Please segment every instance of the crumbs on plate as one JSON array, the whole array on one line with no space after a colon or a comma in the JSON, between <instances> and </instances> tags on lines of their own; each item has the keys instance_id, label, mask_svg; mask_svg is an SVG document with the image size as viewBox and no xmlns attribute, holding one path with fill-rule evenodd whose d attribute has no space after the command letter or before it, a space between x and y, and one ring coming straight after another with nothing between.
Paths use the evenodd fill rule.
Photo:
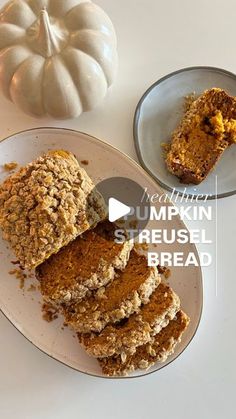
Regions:
<instances>
[{"instance_id":1,"label":"crumbs on plate","mask_svg":"<svg viewBox=\"0 0 236 419\"><path fill-rule=\"evenodd\" d=\"M10 270L9 273L10 275L14 275L20 282L20 289L24 289L25 283L26 278L27 280L27 274L23 272L21 268L17 268L17 269Z\"/></svg>"},{"instance_id":2,"label":"crumbs on plate","mask_svg":"<svg viewBox=\"0 0 236 419\"><path fill-rule=\"evenodd\" d=\"M162 150L162 157L165 158L166 158L167 155L170 150L171 144L166 142L162 142L160 145Z\"/></svg>"},{"instance_id":3,"label":"crumbs on plate","mask_svg":"<svg viewBox=\"0 0 236 419\"><path fill-rule=\"evenodd\" d=\"M31 284L27 290L29 292L35 292L37 289L35 285L33 284Z\"/></svg>"},{"instance_id":4,"label":"crumbs on plate","mask_svg":"<svg viewBox=\"0 0 236 419\"><path fill-rule=\"evenodd\" d=\"M165 279L168 279L171 275L171 270L169 268L160 266L159 264L158 267L158 271L159 273L164 275Z\"/></svg>"},{"instance_id":5,"label":"crumbs on plate","mask_svg":"<svg viewBox=\"0 0 236 419\"><path fill-rule=\"evenodd\" d=\"M14 161L12 162L6 163L3 165L4 169L4 170L9 172L14 170L18 167L18 163Z\"/></svg>"},{"instance_id":6,"label":"crumbs on plate","mask_svg":"<svg viewBox=\"0 0 236 419\"><path fill-rule=\"evenodd\" d=\"M42 306L42 314L43 319L49 323L50 323L58 318L58 309L51 305L47 303L44 303Z\"/></svg>"},{"instance_id":7,"label":"crumbs on plate","mask_svg":"<svg viewBox=\"0 0 236 419\"><path fill-rule=\"evenodd\" d=\"M34 278L34 276L33 272L26 272L20 265L20 262L18 261L11 261L12 264L16 266L17 265L19 265L19 267L13 269L9 271L9 274L13 276L15 276L15 278L19 280L19 283L20 289L24 290L25 286L25 280ZM32 284L31 284L27 290L28 291L34 291L36 290L36 286Z\"/></svg>"},{"instance_id":8,"label":"crumbs on plate","mask_svg":"<svg viewBox=\"0 0 236 419\"><path fill-rule=\"evenodd\" d=\"M186 113L190 108L192 104L196 99L196 94L197 93L193 92L189 94L184 97L184 112Z\"/></svg>"}]
</instances>

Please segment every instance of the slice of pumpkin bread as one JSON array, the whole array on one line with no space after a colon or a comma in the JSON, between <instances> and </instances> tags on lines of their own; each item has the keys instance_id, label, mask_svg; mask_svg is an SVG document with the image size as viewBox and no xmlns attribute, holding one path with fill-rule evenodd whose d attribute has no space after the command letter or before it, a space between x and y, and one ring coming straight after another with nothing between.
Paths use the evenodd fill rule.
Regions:
<instances>
[{"instance_id":1,"label":"slice of pumpkin bread","mask_svg":"<svg viewBox=\"0 0 236 419\"><path fill-rule=\"evenodd\" d=\"M95 229L88 231L54 255L53 255L36 269L36 276L40 283L41 291L45 301L55 305L66 304L71 304L77 302L86 296L92 290L97 289L105 285L110 281L114 279L115 273L115 269L123 270L127 264L131 250L133 246L129 240L119 245L115 241L115 225L106 221L97 225Z\"/></svg>"},{"instance_id":2,"label":"slice of pumpkin bread","mask_svg":"<svg viewBox=\"0 0 236 419\"><path fill-rule=\"evenodd\" d=\"M138 254L134 249L131 253L129 261L124 271L118 273L117 277L106 287L102 287L90 297L80 302L64 308L63 312L64 314L66 323L78 332L84 333L95 332L100 332L107 324L117 322L125 318L138 311L139 307L143 304L147 303L151 294L157 287L161 281L161 278L156 267L149 267L145 256Z\"/></svg>"},{"instance_id":3,"label":"slice of pumpkin bread","mask_svg":"<svg viewBox=\"0 0 236 419\"><path fill-rule=\"evenodd\" d=\"M201 183L215 166L225 150L232 144L236 142L236 99L228 95L224 90L217 88L213 88L204 92L197 100L193 101L179 126L173 134L170 149L167 155L166 162L168 170L173 174L179 178L182 183L190 183L197 184Z\"/></svg>"},{"instance_id":4,"label":"slice of pumpkin bread","mask_svg":"<svg viewBox=\"0 0 236 419\"><path fill-rule=\"evenodd\" d=\"M99 359L99 362L102 368L103 373L109 376L114 376L125 375L138 369L147 369L154 365L157 362L165 362L169 356L173 354L176 346L181 340L183 334L187 328L190 321L188 317L183 311L179 311L174 319L170 321L166 328L162 329L152 340L151 342L137 348L135 354L126 356L122 362L122 357L120 355L106 358Z\"/></svg>"},{"instance_id":5,"label":"slice of pumpkin bread","mask_svg":"<svg viewBox=\"0 0 236 419\"><path fill-rule=\"evenodd\" d=\"M163 283L161 283L153 293L150 298L149 304L143 305L138 313L133 314L127 319L115 324L106 326L100 334L78 334L79 340L89 355L99 358L110 356L117 354L131 354L135 353L137 347L147 343L151 341L152 337L156 334L172 320L180 308L180 302L179 297L175 294L171 288Z\"/></svg>"},{"instance_id":6,"label":"slice of pumpkin bread","mask_svg":"<svg viewBox=\"0 0 236 419\"><path fill-rule=\"evenodd\" d=\"M77 160L72 153L62 150L49 152L7 178L0 186L0 227L3 232L3 238L9 242L18 260L23 268L33 269L85 231L92 227L105 218L107 211L104 200L85 171L80 166Z\"/></svg>"}]
</instances>

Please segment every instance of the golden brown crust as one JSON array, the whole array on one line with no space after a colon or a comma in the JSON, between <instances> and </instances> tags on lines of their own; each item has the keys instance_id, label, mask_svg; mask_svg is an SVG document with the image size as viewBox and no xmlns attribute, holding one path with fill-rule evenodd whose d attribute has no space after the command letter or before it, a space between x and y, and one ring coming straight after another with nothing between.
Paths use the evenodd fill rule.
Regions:
<instances>
[{"instance_id":1,"label":"golden brown crust","mask_svg":"<svg viewBox=\"0 0 236 419\"><path fill-rule=\"evenodd\" d=\"M70 153L63 150L49 152L28 165L6 179L0 187L0 226L3 232L4 239L8 240L23 268L33 269L75 238L80 234L106 217L105 204L101 196L96 190L93 183L85 171L80 167L76 158Z\"/></svg>"},{"instance_id":2,"label":"golden brown crust","mask_svg":"<svg viewBox=\"0 0 236 419\"><path fill-rule=\"evenodd\" d=\"M139 307L143 304L147 303L151 294L157 287L161 280L158 270L154 267L148 267L146 257L138 254L135 250L133 250L126 268L123 272L119 272L113 282L106 287L102 287L90 297L80 302L64 308L63 312L66 322L75 330L80 333L99 332L109 323L114 323L123 319L138 311Z\"/></svg>"},{"instance_id":3,"label":"golden brown crust","mask_svg":"<svg viewBox=\"0 0 236 419\"><path fill-rule=\"evenodd\" d=\"M197 184L201 183L215 166L225 150L230 145L236 141L236 99L230 96L224 91L220 89L214 88L204 92L197 100L193 101L179 126L173 134L170 150L167 155L166 162L168 170L179 178L182 183L190 183Z\"/></svg>"},{"instance_id":4,"label":"golden brown crust","mask_svg":"<svg viewBox=\"0 0 236 419\"><path fill-rule=\"evenodd\" d=\"M115 277L115 269L119 269L123 270L127 264L132 246L131 242L127 241L121 244L115 243L115 225L106 221L97 225L95 229L86 232L61 250L57 254L53 255L36 269L36 277L40 281L41 291L44 299L52 304L71 304L79 301L87 295L92 290L100 288L110 282Z\"/></svg>"},{"instance_id":5,"label":"golden brown crust","mask_svg":"<svg viewBox=\"0 0 236 419\"><path fill-rule=\"evenodd\" d=\"M170 320L174 318L175 314L179 311L180 303L178 296L166 285L161 283L153 293L148 304L142 306L139 312L130 316L127 320L111 325L106 326L100 334L84 334L78 335L80 341L83 347L85 348L89 355L96 357L103 357L112 356L115 354L120 354L135 353L137 347L150 341L154 335L158 333L163 327L166 327Z\"/></svg>"},{"instance_id":6,"label":"golden brown crust","mask_svg":"<svg viewBox=\"0 0 236 419\"><path fill-rule=\"evenodd\" d=\"M151 342L137 348L135 354L129 355L122 359L121 355L99 359L99 362L102 368L103 373L109 376L113 376L126 375L131 372L138 369L148 369L157 362L165 362L169 356L173 353L176 346L181 340L183 334L187 328L190 321L188 317L183 311L179 311L174 319L170 321L166 328L162 329L152 340Z\"/></svg>"}]
</instances>

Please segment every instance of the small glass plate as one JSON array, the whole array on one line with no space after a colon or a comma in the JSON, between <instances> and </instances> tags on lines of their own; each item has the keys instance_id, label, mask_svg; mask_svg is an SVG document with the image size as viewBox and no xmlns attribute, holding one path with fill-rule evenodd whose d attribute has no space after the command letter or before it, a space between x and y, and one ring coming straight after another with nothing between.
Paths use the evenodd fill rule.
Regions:
<instances>
[{"instance_id":1,"label":"small glass plate","mask_svg":"<svg viewBox=\"0 0 236 419\"><path fill-rule=\"evenodd\" d=\"M177 71L166 76L158 81L148 89L141 99L137 107L134 120L134 135L136 150L141 164L146 171L164 188L170 192L174 190L180 194L186 193L190 195L208 195L209 199L221 198L232 195L236 193L236 172L235 168L236 154L236 146L233 145L226 150L216 167L200 185L187 185L181 184L177 178L168 172L165 163L161 143L170 141L171 135L181 119L184 113L184 105L186 96L195 93L197 96L207 89L214 87L218 87L223 89L231 95L236 96L236 75L224 70L212 67L192 67Z\"/></svg>"}]
</instances>

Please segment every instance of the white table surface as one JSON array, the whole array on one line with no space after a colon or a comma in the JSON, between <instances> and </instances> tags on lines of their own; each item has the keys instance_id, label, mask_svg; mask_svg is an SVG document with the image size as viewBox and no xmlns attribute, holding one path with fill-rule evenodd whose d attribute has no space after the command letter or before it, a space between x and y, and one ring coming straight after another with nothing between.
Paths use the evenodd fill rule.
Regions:
<instances>
[{"instance_id":1,"label":"white table surface","mask_svg":"<svg viewBox=\"0 0 236 419\"><path fill-rule=\"evenodd\" d=\"M197 335L184 353L171 365L155 374L140 379L120 381L95 379L76 372L47 357L29 343L4 317L0 314L0 417L4 419L24 419L105 418L142 419L151 417L187 419L235 418L235 412L236 365L235 358L236 347L235 328L236 306L235 302L236 284L234 276L236 265L235 245L236 225L235 219L236 196L219 201L218 206L218 292L216 297L215 266L204 269L204 308L202 320ZM195 65L212 65L236 72L236 27L235 23L236 9L235 0L180 0L97 0L98 4L108 12L116 27L119 43L120 68L117 82L109 96L100 108L76 120L67 122L39 121L23 115L11 104L0 98L0 139L24 129L47 125L73 128L90 133L116 146L132 157L136 158L133 144L132 129L133 116L136 104L147 87L163 75L183 67ZM209 236L214 237L214 222L206 225ZM210 248L214 255L215 244ZM187 222L190 229L193 223Z\"/></svg>"}]
</instances>

